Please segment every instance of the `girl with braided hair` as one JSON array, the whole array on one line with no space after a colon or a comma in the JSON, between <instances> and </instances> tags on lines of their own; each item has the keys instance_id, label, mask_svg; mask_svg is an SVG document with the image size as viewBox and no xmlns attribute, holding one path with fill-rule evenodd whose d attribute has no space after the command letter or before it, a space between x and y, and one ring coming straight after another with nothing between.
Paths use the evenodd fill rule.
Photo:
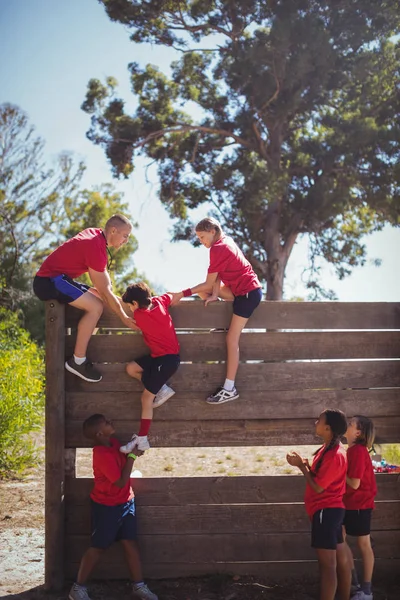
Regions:
<instances>
[{"instance_id":1,"label":"girl with braided hair","mask_svg":"<svg viewBox=\"0 0 400 600\"><path fill-rule=\"evenodd\" d=\"M347 421L343 411L332 409L326 409L320 415L315 424L315 432L317 436L323 438L324 445L315 452L312 466L296 452L289 453L286 458L289 464L300 469L306 480L305 507L312 523L311 546L316 549L319 566L320 578L320 600L334 600L337 590L339 600L349 600L350 596L351 573L346 548L343 537L342 528L345 512L343 497L346 487L346 481L347 461L346 452L340 441L347 429Z\"/></svg>"}]
</instances>

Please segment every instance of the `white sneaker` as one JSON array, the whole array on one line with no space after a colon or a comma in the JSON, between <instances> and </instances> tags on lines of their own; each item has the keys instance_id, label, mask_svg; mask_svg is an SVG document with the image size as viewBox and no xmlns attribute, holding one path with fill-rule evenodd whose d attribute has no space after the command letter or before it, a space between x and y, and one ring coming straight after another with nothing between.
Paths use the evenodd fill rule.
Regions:
<instances>
[{"instance_id":1,"label":"white sneaker","mask_svg":"<svg viewBox=\"0 0 400 600\"><path fill-rule=\"evenodd\" d=\"M159 391L155 397L153 401L153 408L159 407L175 394L175 391L166 384L164 384Z\"/></svg>"},{"instance_id":2,"label":"white sneaker","mask_svg":"<svg viewBox=\"0 0 400 600\"><path fill-rule=\"evenodd\" d=\"M358 589L355 594L351 596L351 600L373 600L373 594L368 594L364 593L361 589Z\"/></svg>"},{"instance_id":3,"label":"white sneaker","mask_svg":"<svg viewBox=\"0 0 400 600\"><path fill-rule=\"evenodd\" d=\"M234 386L233 391L229 391L222 387L219 387L213 394L207 397L206 402L210 404L221 404L239 398L239 394Z\"/></svg>"},{"instance_id":4,"label":"white sneaker","mask_svg":"<svg viewBox=\"0 0 400 600\"><path fill-rule=\"evenodd\" d=\"M145 584L138 588L133 583L132 590L134 597L139 598L142 600L158 600L158 596L152 592L151 591L146 584Z\"/></svg>"},{"instance_id":5,"label":"white sneaker","mask_svg":"<svg viewBox=\"0 0 400 600\"><path fill-rule=\"evenodd\" d=\"M128 454L134 450L135 446L141 451L147 451L150 447L147 436L139 436L134 434L130 442L125 445L120 447L120 452L125 453L123 454Z\"/></svg>"},{"instance_id":6,"label":"white sneaker","mask_svg":"<svg viewBox=\"0 0 400 600\"><path fill-rule=\"evenodd\" d=\"M77 584L78 583L74 583L69 593L69 600L91 600L88 594L86 586L82 586Z\"/></svg>"}]
</instances>

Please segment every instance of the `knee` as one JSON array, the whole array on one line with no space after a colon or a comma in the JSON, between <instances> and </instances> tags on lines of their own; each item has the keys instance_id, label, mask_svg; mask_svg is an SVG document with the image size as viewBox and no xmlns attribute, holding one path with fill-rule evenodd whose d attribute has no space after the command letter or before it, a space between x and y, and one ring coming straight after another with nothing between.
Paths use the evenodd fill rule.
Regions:
<instances>
[{"instance_id":1,"label":"knee","mask_svg":"<svg viewBox=\"0 0 400 600\"><path fill-rule=\"evenodd\" d=\"M372 549L371 544L370 537L369 535L367 536L361 536L357 538L357 545L361 552L370 550Z\"/></svg>"},{"instance_id":2,"label":"knee","mask_svg":"<svg viewBox=\"0 0 400 600\"><path fill-rule=\"evenodd\" d=\"M129 362L126 366L126 373L131 377L135 377L136 373L136 372L132 364L130 363Z\"/></svg>"},{"instance_id":3,"label":"knee","mask_svg":"<svg viewBox=\"0 0 400 600\"><path fill-rule=\"evenodd\" d=\"M239 337L241 336L237 336L233 331L228 330L226 337L226 343L228 347L233 348L238 348L239 346Z\"/></svg>"}]
</instances>

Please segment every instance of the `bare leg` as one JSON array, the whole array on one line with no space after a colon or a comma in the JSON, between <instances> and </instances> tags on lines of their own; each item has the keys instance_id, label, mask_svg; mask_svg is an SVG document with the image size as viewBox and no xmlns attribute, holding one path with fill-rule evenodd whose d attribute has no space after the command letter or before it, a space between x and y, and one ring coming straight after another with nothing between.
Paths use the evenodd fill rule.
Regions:
<instances>
[{"instance_id":1,"label":"bare leg","mask_svg":"<svg viewBox=\"0 0 400 600\"><path fill-rule=\"evenodd\" d=\"M77 335L74 352L75 356L82 358L86 356L87 348L90 338L96 327L98 321L103 311L103 302L90 292L87 292L76 300L69 304L79 309L85 311L78 324Z\"/></svg>"},{"instance_id":2,"label":"bare leg","mask_svg":"<svg viewBox=\"0 0 400 600\"><path fill-rule=\"evenodd\" d=\"M240 317L236 315L233 315L229 329L226 336L227 352L227 369L226 378L234 381L235 379L239 364L239 341L241 333L248 320L247 318Z\"/></svg>"},{"instance_id":3,"label":"bare leg","mask_svg":"<svg viewBox=\"0 0 400 600\"><path fill-rule=\"evenodd\" d=\"M84 585L89 577L93 569L98 562L104 550L102 549L91 547L86 551L81 560L78 574L76 583L80 585Z\"/></svg>"},{"instance_id":4,"label":"bare leg","mask_svg":"<svg viewBox=\"0 0 400 600\"><path fill-rule=\"evenodd\" d=\"M121 540L129 570L132 581L136 583L143 581L142 567L138 547L136 542L132 540Z\"/></svg>"},{"instance_id":5,"label":"bare leg","mask_svg":"<svg viewBox=\"0 0 400 600\"><path fill-rule=\"evenodd\" d=\"M156 395L146 389L144 389L141 398L142 407L141 418L144 419L148 419L153 420L153 402Z\"/></svg>"},{"instance_id":6,"label":"bare leg","mask_svg":"<svg viewBox=\"0 0 400 600\"><path fill-rule=\"evenodd\" d=\"M337 545L336 555L337 563L337 578L338 596L339 600L350 600L351 576L351 570L349 558L349 548L346 542Z\"/></svg>"},{"instance_id":7,"label":"bare leg","mask_svg":"<svg viewBox=\"0 0 400 600\"><path fill-rule=\"evenodd\" d=\"M334 600L337 586L336 559L336 550L321 549L317 549L317 556L319 565L320 585L320 600Z\"/></svg>"},{"instance_id":8,"label":"bare leg","mask_svg":"<svg viewBox=\"0 0 400 600\"><path fill-rule=\"evenodd\" d=\"M140 366L139 364L134 361L132 361L126 365L126 372L133 378L137 379L141 382L143 370Z\"/></svg>"},{"instance_id":9,"label":"bare leg","mask_svg":"<svg viewBox=\"0 0 400 600\"><path fill-rule=\"evenodd\" d=\"M361 536L357 538L357 543L359 550L361 554L363 565L363 582L371 582L373 573L374 565L374 553L371 545L370 534L365 536Z\"/></svg>"}]
</instances>

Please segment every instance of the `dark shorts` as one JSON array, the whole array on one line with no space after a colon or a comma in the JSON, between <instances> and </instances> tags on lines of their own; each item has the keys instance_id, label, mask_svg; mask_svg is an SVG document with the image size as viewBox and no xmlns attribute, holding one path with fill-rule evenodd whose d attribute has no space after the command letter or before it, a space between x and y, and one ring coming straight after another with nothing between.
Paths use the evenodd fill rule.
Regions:
<instances>
[{"instance_id":1,"label":"dark shorts","mask_svg":"<svg viewBox=\"0 0 400 600\"><path fill-rule=\"evenodd\" d=\"M66 275L62 274L52 278L35 276L33 283L33 291L38 298L43 301L52 300L56 300L64 304L70 303L76 300L91 288L87 285L75 281Z\"/></svg>"},{"instance_id":2,"label":"dark shorts","mask_svg":"<svg viewBox=\"0 0 400 600\"><path fill-rule=\"evenodd\" d=\"M157 394L161 388L178 369L180 362L180 356L177 354L169 354L158 357L152 357L148 355L135 359L135 362L143 368L142 381L145 388L153 394Z\"/></svg>"},{"instance_id":3,"label":"dark shorts","mask_svg":"<svg viewBox=\"0 0 400 600\"><path fill-rule=\"evenodd\" d=\"M311 547L318 549L330 549L335 550L338 544L340 544L344 542L342 528L345 512L345 508L326 508L317 511L312 518Z\"/></svg>"},{"instance_id":4,"label":"dark shorts","mask_svg":"<svg viewBox=\"0 0 400 600\"><path fill-rule=\"evenodd\" d=\"M108 506L97 503L91 500L91 517L92 523L91 546L95 548L107 549L113 542L123 540L136 540L137 534L137 530L134 498L127 503L115 506Z\"/></svg>"},{"instance_id":5,"label":"dark shorts","mask_svg":"<svg viewBox=\"0 0 400 600\"><path fill-rule=\"evenodd\" d=\"M362 536L370 535L371 525L372 509L361 509L359 510L346 510L345 514L344 523L343 522L347 535L359 537Z\"/></svg>"},{"instance_id":6,"label":"dark shorts","mask_svg":"<svg viewBox=\"0 0 400 600\"><path fill-rule=\"evenodd\" d=\"M261 288L257 288L244 295L239 296L235 296L233 303L233 314L245 318L249 318L253 313L260 303L262 299L262 292Z\"/></svg>"}]
</instances>

